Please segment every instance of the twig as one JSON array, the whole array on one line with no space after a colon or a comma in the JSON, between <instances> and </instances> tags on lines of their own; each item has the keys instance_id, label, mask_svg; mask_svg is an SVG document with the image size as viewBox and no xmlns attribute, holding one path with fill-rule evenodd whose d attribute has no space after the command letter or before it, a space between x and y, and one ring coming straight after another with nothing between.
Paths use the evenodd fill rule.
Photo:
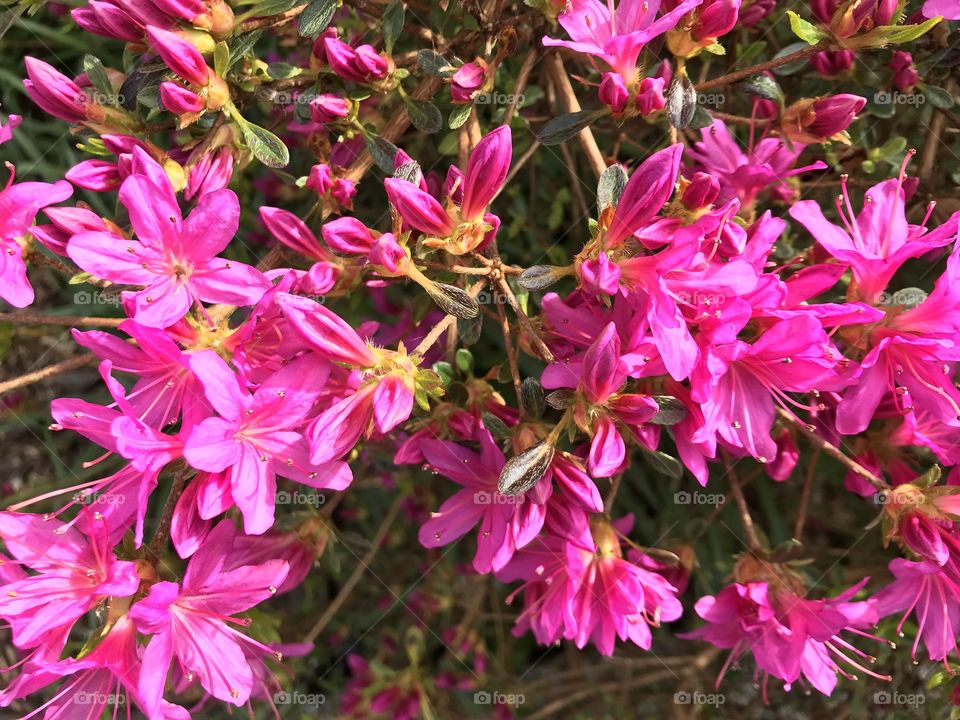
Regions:
<instances>
[{"instance_id":1,"label":"twig","mask_svg":"<svg viewBox=\"0 0 960 720\"><path fill-rule=\"evenodd\" d=\"M447 315L430 331L418 345L411 354L418 355L423 355L439 338L457 319L455 315ZM468 290L468 294L475 298L487 282L481 280Z\"/></svg>"},{"instance_id":2,"label":"twig","mask_svg":"<svg viewBox=\"0 0 960 720\"><path fill-rule=\"evenodd\" d=\"M567 112L579 112L581 108L560 55L556 53L550 53L546 58L547 68L559 98ZM589 164L595 174L599 178L606 168L606 163L590 128L584 128L577 136L587 158Z\"/></svg>"},{"instance_id":3,"label":"twig","mask_svg":"<svg viewBox=\"0 0 960 720\"><path fill-rule=\"evenodd\" d=\"M78 368L90 364L98 358L92 354L84 354L46 367L10 380L0 383L0 396L12 391Z\"/></svg>"},{"instance_id":4,"label":"twig","mask_svg":"<svg viewBox=\"0 0 960 720\"><path fill-rule=\"evenodd\" d=\"M246 33L261 28L267 28L281 25L298 16L306 9L307 5L306 3L279 14L265 17L256 18L242 23L239 28L238 33Z\"/></svg>"},{"instance_id":5,"label":"twig","mask_svg":"<svg viewBox=\"0 0 960 720\"><path fill-rule=\"evenodd\" d=\"M538 53L536 49L530 49L525 57L517 77L512 96L511 96L503 118L503 125L509 125L516 111L521 98L527 86L530 74L535 64Z\"/></svg>"},{"instance_id":6,"label":"twig","mask_svg":"<svg viewBox=\"0 0 960 720\"><path fill-rule=\"evenodd\" d=\"M926 186L931 179L941 142L941 138L946 122L946 114L934 108L934 110L930 125L928 127L928 133L922 151L921 163L918 175L920 181ZM945 89L952 95L956 87L956 81L951 77L945 85Z\"/></svg>"},{"instance_id":7,"label":"twig","mask_svg":"<svg viewBox=\"0 0 960 720\"><path fill-rule=\"evenodd\" d=\"M800 541L803 532L809 505L816 468L821 452L821 448L816 446L810 459L805 478L798 509L796 522L793 537Z\"/></svg>"},{"instance_id":8,"label":"twig","mask_svg":"<svg viewBox=\"0 0 960 720\"><path fill-rule=\"evenodd\" d=\"M149 551L157 558L162 557L163 546L169 534L175 507L186 486L187 480L187 470L182 470L175 473L171 489L163 508L161 518L157 530L149 547Z\"/></svg>"},{"instance_id":9,"label":"twig","mask_svg":"<svg viewBox=\"0 0 960 720\"><path fill-rule=\"evenodd\" d=\"M762 546L754 523L734 466L726 452L722 451L723 456L730 480L731 489L738 508L747 538L749 548L753 553L758 553L762 552Z\"/></svg>"},{"instance_id":10,"label":"twig","mask_svg":"<svg viewBox=\"0 0 960 720\"><path fill-rule=\"evenodd\" d=\"M813 46L809 46L791 54L749 67L743 70L732 72L697 85L695 89L699 92L718 87L722 87L778 67L803 59L828 48L828 43L821 43Z\"/></svg>"},{"instance_id":11,"label":"twig","mask_svg":"<svg viewBox=\"0 0 960 720\"><path fill-rule=\"evenodd\" d=\"M881 491L889 489L889 485L883 480L844 453L801 422L794 416L778 407L778 415L785 420L793 424L811 441L829 455L840 462L849 469L869 482L876 488Z\"/></svg>"},{"instance_id":12,"label":"twig","mask_svg":"<svg viewBox=\"0 0 960 720\"><path fill-rule=\"evenodd\" d=\"M555 357L538 332L533 326L529 318L520 306L516 297L504 276L501 274L494 276L499 286L503 292L509 304L540 354L541 358L547 363L551 363L555 361Z\"/></svg>"},{"instance_id":13,"label":"twig","mask_svg":"<svg viewBox=\"0 0 960 720\"><path fill-rule=\"evenodd\" d=\"M123 322L125 318L107 318L88 316L48 316L35 313L15 312L11 313L0 313L0 322L7 322L20 325L49 325L94 327L116 327Z\"/></svg>"},{"instance_id":14,"label":"twig","mask_svg":"<svg viewBox=\"0 0 960 720\"><path fill-rule=\"evenodd\" d=\"M497 302L496 305L503 336L505 349L517 399L519 400L521 396L521 381L516 357L511 338L511 330L509 322L502 303Z\"/></svg>"},{"instance_id":15,"label":"twig","mask_svg":"<svg viewBox=\"0 0 960 720\"><path fill-rule=\"evenodd\" d=\"M372 545L356 567L340 591L304 638L304 642L313 643L339 610L349 597L364 574L368 569L384 541L400 509L402 503L405 497L399 494L394 501L380 525L373 539Z\"/></svg>"}]
</instances>

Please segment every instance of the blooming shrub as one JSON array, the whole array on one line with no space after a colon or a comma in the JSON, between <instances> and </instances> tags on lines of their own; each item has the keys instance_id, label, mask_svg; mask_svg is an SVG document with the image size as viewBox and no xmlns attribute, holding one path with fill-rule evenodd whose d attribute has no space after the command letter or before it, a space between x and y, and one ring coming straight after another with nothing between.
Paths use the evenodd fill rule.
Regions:
<instances>
[{"instance_id":1,"label":"blooming shrub","mask_svg":"<svg viewBox=\"0 0 960 720\"><path fill-rule=\"evenodd\" d=\"M490 0L482 3L308 0L18 0L0 14L1 149L10 177L0 195L0 421L8 457L0 513L0 628L4 659L0 711L12 717L180 719L235 716L399 718L510 717L960 717L960 388L960 245L957 0L814 0L789 6L769 0Z\"/></svg>"}]
</instances>

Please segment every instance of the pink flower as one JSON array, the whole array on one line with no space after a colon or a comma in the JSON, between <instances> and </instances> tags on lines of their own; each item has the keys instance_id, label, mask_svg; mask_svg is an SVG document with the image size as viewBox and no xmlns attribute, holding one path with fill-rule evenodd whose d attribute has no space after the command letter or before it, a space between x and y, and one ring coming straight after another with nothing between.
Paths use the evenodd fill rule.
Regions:
<instances>
[{"instance_id":1,"label":"pink flower","mask_svg":"<svg viewBox=\"0 0 960 720\"><path fill-rule=\"evenodd\" d=\"M854 52L850 50L828 50L816 53L811 57L810 62L814 69L824 77L831 78L847 72L852 69L856 57Z\"/></svg>"},{"instance_id":2,"label":"pink flower","mask_svg":"<svg viewBox=\"0 0 960 720\"><path fill-rule=\"evenodd\" d=\"M77 620L108 597L129 597L138 590L139 580L135 562L116 560L109 531L102 517L86 509L79 524L83 529L41 516L8 512L0 513L0 536L11 556L36 573L0 586L0 615L12 627L13 643L17 648L31 648L43 645L56 656L66 639L66 635Z\"/></svg>"},{"instance_id":3,"label":"pink flower","mask_svg":"<svg viewBox=\"0 0 960 720\"><path fill-rule=\"evenodd\" d=\"M480 426L476 434L479 453L453 442L431 439L421 441L420 448L427 463L437 472L462 486L459 491L442 503L440 507L419 530L420 543L429 548L445 546L457 540L479 524L476 553L472 564L477 572L487 573L503 568L517 550L531 542L538 534L544 522L544 507L542 497L538 502L534 494L537 488L519 496L506 496L498 493L498 479L506 459L488 431Z\"/></svg>"},{"instance_id":4,"label":"pink flower","mask_svg":"<svg viewBox=\"0 0 960 720\"><path fill-rule=\"evenodd\" d=\"M150 716L160 709L167 673L172 660L175 656L183 673L196 678L204 689L218 699L240 707L247 702L253 687L253 674L245 654L247 648L269 655L275 652L232 627L229 623L250 624L232 617L271 597L283 582L288 572L288 564L281 559L230 567L227 560L234 555L237 533L231 522L224 520L214 530L189 562L182 584L164 581L153 584L147 596L133 605L129 613L139 632L152 635L143 655L139 689Z\"/></svg>"},{"instance_id":5,"label":"pink flower","mask_svg":"<svg viewBox=\"0 0 960 720\"><path fill-rule=\"evenodd\" d=\"M878 675L855 658L866 656L841 637L843 631L877 640L863 630L877 624L879 615L872 602L849 602L867 582L867 578L834 598L812 601L798 594L787 579L779 578L775 581L744 581L727 586L715 596L705 596L696 602L696 612L707 624L683 637L701 639L731 652L717 679L717 688L728 669L748 652L753 654L759 672L764 678L762 685L765 699L767 676L783 679L787 691L802 676L818 691L829 696L836 685L838 673L849 678L850 674L841 667L841 663L872 677L889 681L889 677Z\"/></svg>"},{"instance_id":6,"label":"pink flower","mask_svg":"<svg viewBox=\"0 0 960 720\"><path fill-rule=\"evenodd\" d=\"M324 387L329 369L326 362L312 355L302 356L264 381L252 396L240 384L238 379L221 358L211 351L202 351L189 356L189 365L202 384L207 398L220 416L204 420L192 429L184 448L184 456L193 467L213 473L223 473L233 499L244 517L244 530L249 534L262 534L273 525L277 474L315 487L342 489L353 479L349 469L344 463L313 464L307 458L307 449L299 429Z\"/></svg>"},{"instance_id":7,"label":"pink flower","mask_svg":"<svg viewBox=\"0 0 960 720\"><path fill-rule=\"evenodd\" d=\"M912 55L908 52L898 50L894 52L890 62L890 68L893 73L893 77L892 81L895 88L901 92L912 92L914 88L919 80L919 74L913 63Z\"/></svg>"},{"instance_id":8,"label":"pink flower","mask_svg":"<svg viewBox=\"0 0 960 720\"><path fill-rule=\"evenodd\" d=\"M189 83L197 87L206 87L210 79L210 70L201 54L194 45L176 34L161 28L148 26L146 30L152 49L156 51L171 70Z\"/></svg>"},{"instance_id":9,"label":"pink flower","mask_svg":"<svg viewBox=\"0 0 960 720\"><path fill-rule=\"evenodd\" d=\"M123 294L133 300L136 322L149 327L168 327L184 316L192 306L202 301L244 305L254 304L271 284L263 275L250 266L216 257L228 244L236 232L240 211L236 194L226 189L205 194L184 222L170 182L161 166L139 148L134 148L134 171L121 186L120 199L128 211L138 240L127 240L105 232L84 232L73 237L68 244L68 254L80 267L96 276L120 283L146 286L143 290Z\"/></svg>"},{"instance_id":10,"label":"pink flower","mask_svg":"<svg viewBox=\"0 0 960 720\"><path fill-rule=\"evenodd\" d=\"M335 74L344 79L358 83L367 83L384 78L392 70L392 61L376 52L372 46L365 44L360 45L354 48L335 37L325 37L322 42L326 60Z\"/></svg>"},{"instance_id":11,"label":"pink flower","mask_svg":"<svg viewBox=\"0 0 960 720\"><path fill-rule=\"evenodd\" d=\"M0 297L15 307L21 308L29 306L34 300L34 292L28 280L23 255L25 242L38 213L43 208L69 198L73 191L68 183L61 181L52 184L35 182L13 183L12 173L7 185L0 193Z\"/></svg>"},{"instance_id":12,"label":"pink flower","mask_svg":"<svg viewBox=\"0 0 960 720\"><path fill-rule=\"evenodd\" d=\"M485 82L487 69L483 60L462 65L451 77L451 97L454 103L469 103Z\"/></svg>"},{"instance_id":13,"label":"pink flower","mask_svg":"<svg viewBox=\"0 0 960 720\"><path fill-rule=\"evenodd\" d=\"M675 27L683 16L701 4L702 0L684 0L658 18L661 1L621 0L615 10L612 3L605 4L595 0L570 0L565 10L558 17L558 21L572 39L567 41L544 36L543 45L550 47L565 47L576 52L588 54L600 58L624 79L628 86L633 86L637 81L637 61L644 46L652 40Z\"/></svg>"},{"instance_id":14,"label":"pink flower","mask_svg":"<svg viewBox=\"0 0 960 720\"><path fill-rule=\"evenodd\" d=\"M616 115L622 113L626 108L630 100L630 92L621 76L618 73L608 72L603 74L598 94L601 102L611 108L611 111Z\"/></svg>"},{"instance_id":15,"label":"pink flower","mask_svg":"<svg viewBox=\"0 0 960 720\"><path fill-rule=\"evenodd\" d=\"M953 0L925 0L922 10L923 15L928 18L941 16L949 20L955 20L960 19L960 6Z\"/></svg>"}]
</instances>

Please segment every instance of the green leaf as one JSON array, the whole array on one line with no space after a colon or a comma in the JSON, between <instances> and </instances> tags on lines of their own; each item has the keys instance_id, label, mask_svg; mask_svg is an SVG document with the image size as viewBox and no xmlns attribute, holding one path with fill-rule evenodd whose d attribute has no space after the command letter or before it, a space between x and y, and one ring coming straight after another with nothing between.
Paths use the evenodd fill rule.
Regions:
<instances>
[{"instance_id":1,"label":"green leaf","mask_svg":"<svg viewBox=\"0 0 960 720\"><path fill-rule=\"evenodd\" d=\"M935 17L920 24L897 26L878 26L858 40L857 47L880 47L890 44L901 44L913 41L925 34L940 22L941 18Z\"/></svg>"},{"instance_id":2,"label":"green leaf","mask_svg":"<svg viewBox=\"0 0 960 720\"><path fill-rule=\"evenodd\" d=\"M947 110L952 108L955 104L955 100L952 94L942 88L931 85L923 84L921 87L923 93L927 100L936 108Z\"/></svg>"},{"instance_id":3,"label":"green leaf","mask_svg":"<svg viewBox=\"0 0 960 720\"><path fill-rule=\"evenodd\" d=\"M597 204L600 211L609 206L616 207L627 182L628 178L626 171L622 165L616 164L606 168L599 178L597 189Z\"/></svg>"},{"instance_id":4,"label":"green leaf","mask_svg":"<svg viewBox=\"0 0 960 720\"><path fill-rule=\"evenodd\" d=\"M253 17L268 17L286 12L291 9L297 4L297 0L263 0L254 4L247 14Z\"/></svg>"},{"instance_id":5,"label":"green leaf","mask_svg":"<svg viewBox=\"0 0 960 720\"><path fill-rule=\"evenodd\" d=\"M825 32L808 21L802 18L795 11L789 10L787 12L791 28L794 34L809 45L817 45L827 36Z\"/></svg>"},{"instance_id":6,"label":"green leaf","mask_svg":"<svg viewBox=\"0 0 960 720\"><path fill-rule=\"evenodd\" d=\"M385 50L388 55L392 54L394 44L402 32L405 18L405 10L402 2L394 2L386 8L382 16Z\"/></svg>"},{"instance_id":7,"label":"green leaf","mask_svg":"<svg viewBox=\"0 0 960 720\"><path fill-rule=\"evenodd\" d=\"M450 129L458 129L467 121L470 116L473 106L472 104L459 104L454 107L449 116L448 123Z\"/></svg>"},{"instance_id":8,"label":"green leaf","mask_svg":"<svg viewBox=\"0 0 960 720\"><path fill-rule=\"evenodd\" d=\"M263 33L263 29L257 29L249 33L239 36L231 41L228 46L230 51L230 61L228 70L240 61L252 49Z\"/></svg>"},{"instance_id":9,"label":"green leaf","mask_svg":"<svg viewBox=\"0 0 960 720\"><path fill-rule=\"evenodd\" d=\"M276 168L285 167L289 162L289 151L282 141L270 131L255 124L244 121L241 125L245 143L257 159L266 166Z\"/></svg>"},{"instance_id":10,"label":"green leaf","mask_svg":"<svg viewBox=\"0 0 960 720\"><path fill-rule=\"evenodd\" d=\"M304 37L318 35L328 27L340 5L340 0L312 0L300 16L298 27L299 34Z\"/></svg>"},{"instance_id":11,"label":"green leaf","mask_svg":"<svg viewBox=\"0 0 960 720\"><path fill-rule=\"evenodd\" d=\"M808 62L807 56L774 68L771 70L775 75L782 76L788 76L794 74L803 68ZM778 60L782 58L795 53L808 47L808 44L804 42L796 42L785 47L775 54L773 59Z\"/></svg>"},{"instance_id":12,"label":"green leaf","mask_svg":"<svg viewBox=\"0 0 960 720\"><path fill-rule=\"evenodd\" d=\"M682 478L683 474L683 466L678 459L660 451L653 451L641 448L643 455L655 470L660 473L678 479Z\"/></svg>"},{"instance_id":13,"label":"green leaf","mask_svg":"<svg viewBox=\"0 0 960 720\"><path fill-rule=\"evenodd\" d=\"M537 135L538 142L546 146L556 145L569 139L601 117L609 114L609 107L604 109L591 111L584 110L559 116L550 120L542 127Z\"/></svg>"},{"instance_id":14,"label":"green leaf","mask_svg":"<svg viewBox=\"0 0 960 720\"><path fill-rule=\"evenodd\" d=\"M448 386L456 380L456 374L451 363L444 361L437 361L432 367L433 371L439 375L444 386Z\"/></svg>"},{"instance_id":15,"label":"green leaf","mask_svg":"<svg viewBox=\"0 0 960 720\"><path fill-rule=\"evenodd\" d=\"M467 348L458 348L455 355L455 362L458 369L466 375L472 374L474 366L474 360L473 355Z\"/></svg>"},{"instance_id":16,"label":"green leaf","mask_svg":"<svg viewBox=\"0 0 960 720\"><path fill-rule=\"evenodd\" d=\"M431 49L423 49L417 52L418 63L421 69L428 74L438 77L451 77L458 69L449 63L442 55Z\"/></svg>"},{"instance_id":17,"label":"green leaf","mask_svg":"<svg viewBox=\"0 0 960 720\"><path fill-rule=\"evenodd\" d=\"M907 141L905 137L901 136L896 136L888 139L877 149L878 157L882 158L886 158L899 155L906 149Z\"/></svg>"},{"instance_id":18,"label":"green leaf","mask_svg":"<svg viewBox=\"0 0 960 720\"><path fill-rule=\"evenodd\" d=\"M229 47L226 42L221 41L216 44L214 51L214 69L217 75L221 78L225 78L231 66L230 59L231 55Z\"/></svg>"},{"instance_id":19,"label":"green leaf","mask_svg":"<svg viewBox=\"0 0 960 720\"><path fill-rule=\"evenodd\" d=\"M407 110L412 124L418 129L429 134L435 133L442 129L443 125L443 119L439 109L431 101L421 100L415 100L408 98L406 100Z\"/></svg>"},{"instance_id":20,"label":"green leaf","mask_svg":"<svg viewBox=\"0 0 960 720\"><path fill-rule=\"evenodd\" d=\"M95 100L101 104L115 104L115 94L105 69L101 61L97 57L88 54L83 57L83 68L91 83L102 97Z\"/></svg>"},{"instance_id":21,"label":"green leaf","mask_svg":"<svg viewBox=\"0 0 960 720\"><path fill-rule=\"evenodd\" d=\"M756 75L739 82L736 86L745 93L754 97L776 102L782 106L784 102L784 94L779 84L772 78L766 75Z\"/></svg>"},{"instance_id":22,"label":"green leaf","mask_svg":"<svg viewBox=\"0 0 960 720\"><path fill-rule=\"evenodd\" d=\"M383 138L376 136L364 136L364 142L376 165L384 172L391 176L394 171L394 161L398 148L391 142Z\"/></svg>"},{"instance_id":23,"label":"green leaf","mask_svg":"<svg viewBox=\"0 0 960 720\"><path fill-rule=\"evenodd\" d=\"M666 112L671 124L678 129L682 129L690 125L695 115L698 106L696 89L685 71L682 70L673 75L668 91L666 106Z\"/></svg>"},{"instance_id":24,"label":"green leaf","mask_svg":"<svg viewBox=\"0 0 960 720\"><path fill-rule=\"evenodd\" d=\"M282 80L292 78L302 74L303 70L299 67L285 62L270 63L267 68L267 73L272 80Z\"/></svg>"},{"instance_id":25,"label":"green leaf","mask_svg":"<svg viewBox=\"0 0 960 720\"><path fill-rule=\"evenodd\" d=\"M689 125L689 129L697 130L708 127L713 124L714 120L713 115L704 107L698 104Z\"/></svg>"}]
</instances>

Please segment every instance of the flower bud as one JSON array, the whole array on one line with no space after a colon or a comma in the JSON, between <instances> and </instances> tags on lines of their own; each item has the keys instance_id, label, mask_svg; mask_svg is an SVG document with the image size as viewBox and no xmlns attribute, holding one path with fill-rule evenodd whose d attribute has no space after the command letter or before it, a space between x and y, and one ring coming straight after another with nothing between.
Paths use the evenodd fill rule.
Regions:
<instances>
[{"instance_id":1,"label":"flower bud","mask_svg":"<svg viewBox=\"0 0 960 720\"><path fill-rule=\"evenodd\" d=\"M334 181L330 194L343 208L352 209L352 200L356 193L355 183L351 180L347 178L339 178Z\"/></svg>"},{"instance_id":2,"label":"flower bud","mask_svg":"<svg viewBox=\"0 0 960 720\"><path fill-rule=\"evenodd\" d=\"M814 69L821 75L827 78L831 78L849 71L853 66L855 59L855 54L850 50L843 49L834 51L832 50L822 51L814 54L811 58L810 62Z\"/></svg>"},{"instance_id":3,"label":"flower bud","mask_svg":"<svg viewBox=\"0 0 960 720\"><path fill-rule=\"evenodd\" d=\"M682 197L683 204L691 210L698 210L706 208L713 204L720 192L720 184L717 178L707 173L697 172L684 191Z\"/></svg>"},{"instance_id":4,"label":"flower bud","mask_svg":"<svg viewBox=\"0 0 960 720\"><path fill-rule=\"evenodd\" d=\"M82 122L88 119L88 98L76 83L43 61L27 56L25 62L28 79L23 81L25 89L33 101L48 114L71 123Z\"/></svg>"},{"instance_id":5,"label":"flower bud","mask_svg":"<svg viewBox=\"0 0 960 720\"><path fill-rule=\"evenodd\" d=\"M319 123L330 123L348 116L351 109L351 102L345 98L335 94L327 93L318 96L309 102L309 106L311 119Z\"/></svg>"},{"instance_id":6,"label":"flower bud","mask_svg":"<svg viewBox=\"0 0 960 720\"><path fill-rule=\"evenodd\" d=\"M824 142L831 139L844 141L844 132L866 103L866 99L857 95L841 94L813 100L801 100L786 109L781 117L781 130L785 136L795 141L804 142Z\"/></svg>"},{"instance_id":7,"label":"flower bud","mask_svg":"<svg viewBox=\"0 0 960 720\"><path fill-rule=\"evenodd\" d=\"M356 218L348 217L342 217L324 224L321 229L321 234L327 245L337 252L365 255L369 253L375 240L371 231Z\"/></svg>"},{"instance_id":8,"label":"flower bud","mask_svg":"<svg viewBox=\"0 0 960 720\"><path fill-rule=\"evenodd\" d=\"M385 233L379 237L370 249L369 258L371 263L384 269L391 274L404 275L408 256L404 248L400 246L392 233Z\"/></svg>"},{"instance_id":9,"label":"flower bud","mask_svg":"<svg viewBox=\"0 0 960 720\"><path fill-rule=\"evenodd\" d=\"M196 115L202 112L206 106L204 99L188 88L176 82L167 81L160 84L160 96L161 102L165 109L177 115ZM191 122L181 117L180 127L184 127Z\"/></svg>"},{"instance_id":10,"label":"flower bud","mask_svg":"<svg viewBox=\"0 0 960 720\"><path fill-rule=\"evenodd\" d=\"M200 87L204 87L208 84L210 77L210 71L200 51L192 44L175 33L152 26L147 26L146 30L152 49L157 52L166 65L176 74L191 84Z\"/></svg>"},{"instance_id":11,"label":"flower bud","mask_svg":"<svg viewBox=\"0 0 960 720\"><path fill-rule=\"evenodd\" d=\"M744 27L753 27L771 14L776 7L776 0L747 0L741 8L739 15L740 24Z\"/></svg>"},{"instance_id":12,"label":"flower bud","mask_svg":"<svg viewBox=\"0 0 960 720\"><path fill-rule=\"evenodd\" d=\"M697 20L691 31L692 38L699 43L707 45L713 44L720 37L731 31L736 24L742 0L707 0L697 11Z\"/></svg>"},{"instance_id":13,"label":"flower bud","mask_svg":"<svg viewBox=\"0 0 960 720\"><path fill-rule=\"evenodd\" d=\"M487 67L486 63L479 59L476 61L462 65L451 78L451 97L454 103L465 103L470 102L483 85L486 79Z\"/></svg>"},{"instance_id":14,"label":"flower bud","mask_svg":"<svg viewBox=\"0 0 960 720\"><path fill-rule=\"evenodd\" d=\"M329 192L333 185L332 172L328 164L316 164L311 169L305 186L321 196L325 195Z\"/></svg>"},{"instance_id":15,"label":"flower bud","mask_svg":"<svg viewBox=\"0 0 960 720\"><path fill-rule=\"evenodd\" d=\"M588 293L594 295L614 295L618 292L621 278L621 269L619 265L610 261L606 252L602 252L596 259L592 259L583 263L580 270L581 286Z\"/></svg>"},{"instance_id":16,"label":"flower bud","mask_svg":"<svg viewBox=\"0 0 960 720\"><path fill-rule=\"evenodd\" d=\"M893 72L893 84L900 92L911 92L916 85L919 79L919 74L913 63L912 55L908 52L899 50L894 52L890 63L890 67Z\"/></svg>"},{"instance_id":17,"label":"flower bud","mask_svg":"<svg viewBox=\"0 0 960 720\"><path fill-rule=\"evenodd\" d=\"M641 114L645 116L662 109L666 106L666 99L664 95L664 87L666 86L667 80L663 78L655 77L647 77L642 80L640 84L636 99L636 106L640 110Z\"/></svg>"},{"instance_id":18,"label":"flower bud","mask_svg":"<svg viewBox=\"0 0 960 720\"><path fill-rule=\"evenodd\" d=\"M614 115L618 115L626 109L630 99L630 93L623 79L618 73L612 72L606 72L603 76L599 89L599 98L601 102L611 108Z\"/></svg>"},{"instance_id":19,"label":"flower bud","mask_svg":"<svg viewBox=\"0 0 960 720\"><path fill-rule=\"evenodd\" d=\"M78 163L65 174L65 179L78 187L95 192L105 192L119 187L122 177L117 164L106 160L89 160Z\"/></svg>"}]
</instances>

